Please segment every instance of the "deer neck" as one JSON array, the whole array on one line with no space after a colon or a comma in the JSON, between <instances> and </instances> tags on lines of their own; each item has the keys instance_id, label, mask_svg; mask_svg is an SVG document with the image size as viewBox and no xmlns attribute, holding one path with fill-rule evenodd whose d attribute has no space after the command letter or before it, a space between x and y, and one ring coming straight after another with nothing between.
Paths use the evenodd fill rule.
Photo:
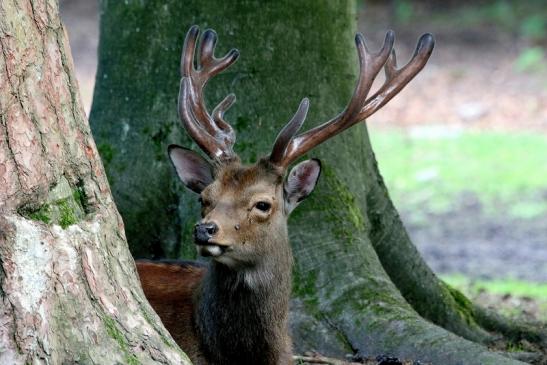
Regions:
<instances>
[{"instance_id":1,"label":"deer neck","mask_svg":"<svg viewBox=\"0 0 547 365\"><path fill-rule=\"evenodd\" d=\"M288 335L288 308L291 290L291 282L292 256L288 240L277 246L277 250L255 266L243 269L235 270L213 260L196 298L195 326L200 337L203 351L213 364L275 364L290 351L290 339Z\"/></svg>"}]
</instances>

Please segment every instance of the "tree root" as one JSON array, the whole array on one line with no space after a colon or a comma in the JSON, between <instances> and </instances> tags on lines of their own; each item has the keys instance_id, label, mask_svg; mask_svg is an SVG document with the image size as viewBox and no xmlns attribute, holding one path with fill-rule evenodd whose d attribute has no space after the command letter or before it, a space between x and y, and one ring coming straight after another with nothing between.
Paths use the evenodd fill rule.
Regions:
<instances>
[{"instance_id":1,"label":"tree root","mask_svg":"<svg viewBox=\"0 0 547 365\"><path fill-rule=\"evenodd\" d=\"M477 322L484 328L489 331L498 333L500 334L509 341L516 342L523 340L536 344L543 348L547 348L547 323L521 321L517 319L508 318L489 309L474 304L474 316Z\"/></svg>"}]
</instances>

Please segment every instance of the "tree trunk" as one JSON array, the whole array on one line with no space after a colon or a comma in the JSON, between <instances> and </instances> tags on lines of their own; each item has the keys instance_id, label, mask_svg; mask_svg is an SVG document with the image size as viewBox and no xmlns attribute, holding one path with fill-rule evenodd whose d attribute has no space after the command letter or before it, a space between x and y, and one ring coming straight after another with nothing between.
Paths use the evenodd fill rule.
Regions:
<instances>
[{"instance_id":1,"label":"tree trunk","mask_svg":"<svg viewBox=\"0 0 547 365\"><path fill-rule=\"evenodd\" d=\"M199 214L195 195L180 188L166 156L167 145L173 142L197 149L182 130L176 112L179 76L179 59L184 35L192 24L214 28L219 34L218 55L236 46L243 54L237 64L211 82L207 89L208 105L214 105L225 95L233 91L238 95L238 103L226 114L239 135L236 150L244 161L252 162L269 151L275 136L294 111L303 95L311 98L311 108L305 128L310 128L340 112L348 101L357 77L357 58L353 43L356 27L354 2L350 0L285 2L235 1L130 1L103 1L102 6L100 56L91 122L113 189L114 196L126 223L129 242L133 253L141 257L176 257L193 255L190 231ZM296 259L294 293L292 303L292 331L297 351L316 349L328 355L341 356L350 353L365 355L387 354L441 364L514 364L519 362L487 350L483 345L492 339L492 334L483 329L478 310L462 295L437 279L421 258L408 236L390 199L377 168L365 125L362 124L326 143L310 154L321 158L324 172L316 190L292 215L290 225L291 239ZM517 334L545 342L545 333L524 329Z\"/></svg>"},{"instance_id":2,"label":"tree trunk","mask_svg":"<svg viewBox=\"0 0 547 365\"><path fill-rule=\"evenodd\" d=\"M126 242L121 219L111 197L110 189L82 107L66 35L59 18L57 0L31 0L27 1L0 1L0 311L0 364L189 364L188 360L170 337L145 299L136 276L136 270Z\"/></svg>"}]
</instances>

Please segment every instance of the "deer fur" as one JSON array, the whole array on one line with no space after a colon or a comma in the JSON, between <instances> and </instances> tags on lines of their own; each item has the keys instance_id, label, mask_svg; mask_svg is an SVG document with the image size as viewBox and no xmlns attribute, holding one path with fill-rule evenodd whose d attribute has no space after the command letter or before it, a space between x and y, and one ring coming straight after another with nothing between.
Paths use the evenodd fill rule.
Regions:
<instances>
[{"instance_id":1,"label":"deer fur","mask_svg":"<svg viewBox=\"0 0 547 365\"><path fill-rule=\"evenodd\" d=\"M190 324L172 323L172 309L156 308L162 304L150 301L172 334L182 327L191 329L190 333L180 335L176 340L196 364L248 364L265 365L292 364L292 346L288 328L289 301L291 290L293 258L288 238L287 223L288 214L313 190L319 176L320 166L317 160L306 161L296 166L284 183L282 171L264 160L252 166L243 166L236 162L220 167L216 173L210 175L202 171L211 168L205 160L175 148L171 150L171 157L181 179L188 186L206 186L201 192L203 222L213 221L220 227L213 240L226 252L217 256L213 249L213 259L201 275L194 278L198 283L190 285L193 295ZM256 200L269 202L272 206L267 213L255 210ZM148 262L137 262L141 278L146 276L150 265L159 265ZM152 291L157 290L143 283L146 296L150 299ZM213 175L217 177L211 182L198 180ZM188 296L188 287L184 286L183 296ZM188 171L193 171L192 177L188 175Z\"/></svg>"}]
</instances>

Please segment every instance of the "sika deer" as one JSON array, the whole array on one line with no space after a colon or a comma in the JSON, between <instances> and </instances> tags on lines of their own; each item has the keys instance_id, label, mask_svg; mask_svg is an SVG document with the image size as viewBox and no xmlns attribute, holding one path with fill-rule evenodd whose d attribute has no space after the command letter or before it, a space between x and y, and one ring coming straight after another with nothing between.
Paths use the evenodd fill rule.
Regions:
<instances>
[{"instance_id":1,"label":"sika deer","mask_svg":"<svg viewBox=\"0 0 547 365\"><path fill-rule=\"evenodd\" d=\"M211 29L204 32L198 52L199 68L194 69L194 56L199 30L195 25L187 34L182 55L181 69L182 75L179 99L179 114L188 133L210 158L209 162L193 151L177 146L169 146L169 155L179 177L188 188L200 195L202 218L195 227L194 236L199 254L213 258L208 266L185 262L161 262L139 261L137 266L145 294L174 338L195 364L292 364L291 340L288 331L288 317L291 282L292 255L287 232L287 217L296 206L313 191L320 174L321 164L315 159L299 162L284 179L290 164L317 145L373 114L398 93L426 64L434 45L433 37L428 34L421 37L414 55L407 65L397 70L393 49L394 33L388 32L383 46L377 54L371 54L366 47L362 35L357 34L356 41L360 64L360 75L353 97L343 112L329 121L300 135L296 134L304 122L310 102L304 98L296 113L279 134L269 155L250 166L242 165L232 148L235 141L234 129L224 120L224 113L236 99L231 93L209 115L204 104L203 90L208 80L235 62L239 53L234 49L221 59L213 57L216 35ZM375 94L367 98L373 81L383 67L387 79Z\"/></svg>"}]
</instances>

